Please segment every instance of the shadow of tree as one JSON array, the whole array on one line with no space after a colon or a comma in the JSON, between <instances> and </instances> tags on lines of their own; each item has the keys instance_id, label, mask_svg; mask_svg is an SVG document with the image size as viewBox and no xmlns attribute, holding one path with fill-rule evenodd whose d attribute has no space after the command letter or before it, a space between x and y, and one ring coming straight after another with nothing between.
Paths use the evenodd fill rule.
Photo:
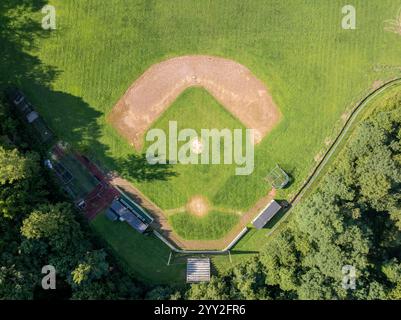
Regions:
<instances>
[{"instance_id":1,"label":"shadow of tree","mask_svg":"<svg viewBox=\"0 0 401 320\"><path fill-rule=\"evenodd\" d=\"M177 176L177 173L172 170L172 164L149 164L146 158L146 154L134 155L136 154L131 154L127 158L119 160L119 167L122 168L121 174L125 177L131 177L138 181L147 181L160 180L165 181L172 177Z\"/></svg>"},{"instance_id":2,"label":"shadow of tree","mask_svg":"<svg viewBox=\"0 0 401 320\"><path fill-rule=\"evenodd\" d=\"M0 91L4 92L7 87L14 86L21 88L57 136L70 143L82 153L87 155L96 162L101 162L101 167L119 171L125 176L141 181L165 180L175 175L170 165L149 165L144 155L132 155L122 160L116 160L109 156L109 147L100 142L103 132L98 120L105 115L91 106L81 98L64 92L52 90L52 84L62 72L56 68L43 64L39 58L29 53L35 48L39 40L50 36L52 32L43 30L41 26L40 15L35 15L47 4L48 0L0 0Z\"/></svg>"},{"instance_id":3,"label":"shadow of tree","mask_svg":"<svg viewBox=\"0 0 401 320\"><path fill-rule=\"evenodd\" d=\"M91 150L96 150L96 153L105 155L108 148L99 142L98 138L102 135L101 129L97 122L99 118L104 115L92 107L81 98L62 92L49 90L47 87L35 84L31 84L25 91L28 93L29 97L48 123L55 131L58 136L62 136L65 140L73 143L75 148L81 153L85 153Z\"/></svg>"},{"instance_id":4,"label":"shadow of tree","mask_svg":"<svg viewBox=\"0 0 401 320\"><path fill-rule=\"evenodd\" d=\"M259 251L249 250L231 250L230 253L232 255L236 255L253 254L259 254Z\"/></svg>"},{"instance_id":5,"label":"shadow of tree","mask_svg":"<svg viewBox=\"0 0 401 320\"><path fill-rule=\"evenodd\" d=\"M26 83L36 83L44 85L49 85L52 80L56 78L58 71L54 68L43 65L37 57L33 56L27 52L35 48L36 40L40 38L44 38L50 35L41 28L40 21L36 21L32 20L32 13L40 10L47 2L43 0L2 0L0 3L0 89L4 89L8 85L14 84L22 86Z\"/></svg>"},{"instance_id":6,"label":"shadow of tree","mask_svg":"<svg viewBox=\"0 0 401 320\"><path fill-rule=\"evenodd\" d=\"M40 16L33 21L34 13L40 12L41 8L48 3L44 0L1 0L0 5L0 89L2 93L8 86L16 86L26 93L29 100L44 118L56 135L71 143L81 151L94 148L99 154L105 155L108 148L100 143L101 130L97 123L97 119L103 115L80 98L67 93L54 91L51 89L53 81L62 73L54 67L43 64L39 58L29 53L33 49L35 49L39 40L50 36L51 32L42 29L41 25Z\"/></svg>"}]
</instances>

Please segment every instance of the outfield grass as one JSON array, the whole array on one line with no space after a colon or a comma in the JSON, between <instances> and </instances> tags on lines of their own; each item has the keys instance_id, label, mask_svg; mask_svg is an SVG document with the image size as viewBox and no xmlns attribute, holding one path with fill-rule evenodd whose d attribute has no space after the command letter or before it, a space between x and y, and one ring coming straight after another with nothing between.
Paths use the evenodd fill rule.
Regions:
<instances>
[{"instance_id":1,"label":"outfield grass","mask_svg":"<svg viewBox=\"0 0 401 320\"><path fill-rule=\"evenodd\" d=\"M170 252L169 248L153 235L144 236L131 228L127 223L119 222L113 222L107 219L104 214L99 214L91 224L93 228L108 244L117 257L122 263L128 273L145 282L151 284L160 284L173 283L180 285L185 284L185 265L177 265L167 266Z\"/></svg>"},{"instance_id":2,"label":"outfield grass","mask_svg":"<svg viewBox=\"0 0 401 320\"><path fill-rule=\"evenodd\" d=\"M199 1L195 0L154 1L135 1L111 0L106 5L95 0L50 0L57 10L58 29L49 36L41 39L37 49L31 50L45 66L53 67L57 71L51 80L51 88L22 78L21 85L51 127L60 137L83 150L109 169L122 170L121 163L135 151L106 121L106 116L134 80L153 64L168 58L189 54L210 54L232 59L246 66L268 86L283 115L283 119L273 132L256 147L255 172L249 177L234 176L225 170L218 170L211 181L212 174L202 174L206 167L200 166L198 171L181 168L180 175L167 181L140 182L139 186L149 198L164 208L173 207L184 202L192 193L206 193L212 203L220 207L246 210L269 191L263 179L277 162L291 175L293 182L289 188L279 193L277 197L284 198L296 191L315 164L316 155L327 147L326 141L335 134L342 123L345 112L378 80L388 78L400 73L401 36L384 31L384 21L395 17L401 4L391 0L352 1L357 10L357 30L342 30L341 23L343 1L259 0L248 1L238 0ZM180 115L181 119L193 123L191 115Z\"/></svg>"},{"instance_id":3,"label":"outfield grass","mask_svg":"<svg viewBox=\"0 0 401 320\"><path fill-rule=\"evenodd\" d=\"M186 212L174 214L169 217L169 221L176 233L185 239L192 240L210 240L222 238L239 222L239 215L234 213L225 213L213 211L202 217L197 217Z\"/></svg>"}]
</instances>

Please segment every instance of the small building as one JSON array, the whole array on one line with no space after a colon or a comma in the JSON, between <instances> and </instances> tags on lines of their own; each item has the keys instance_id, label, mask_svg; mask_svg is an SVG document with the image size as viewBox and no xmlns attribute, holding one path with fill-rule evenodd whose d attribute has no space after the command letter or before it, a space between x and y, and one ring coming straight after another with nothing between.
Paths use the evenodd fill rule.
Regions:
<instances>
[{"instance_id":1,"label":"small building","mask_svg":"<svg viewBox=\"0 0 401 320\"><path fill-rule=\"evenodd\" d=\"M144 209L135 203L135 206L130 204L122 198L115 198L106 212L106 216L109 220L114 221L119 220L127 223L133 228L139 232L144 233L147 229L153 220L148 215L144 215Z\"/></svg>"},{"instance_id":2,"label":"small building","mask_svg":"<svg viewBox=\"0 0 401 320\"><path fill-rule=\"evenodd\" d=\"M26 115L26 120L27 118L28 123L32 123L36 120L37 120L39 116L37 112L33 111L32 111Z\"/></svg>"},{"instance_id":3,"label":"small building","mask_svg":"<svg viewBox=\"0 0 401 320\"><path fill-rule=\"evenodd\" d=\"M279 212L282 208L280 204L274 200L272 200L260 213L252 222L253 226L257 229L261 229Z\"/></svg>"},{"instance_id":4,"label":"small building","mask_svg":"<svg viewBox=\"0 0 401 320\"><path fill-rule=\"evenodd\" d=\"M208 258L190 258L188 259L187 260L187 283L192 283L209 282L211 274L210 269L210 259Z\"/></svg>"}]
</instances>

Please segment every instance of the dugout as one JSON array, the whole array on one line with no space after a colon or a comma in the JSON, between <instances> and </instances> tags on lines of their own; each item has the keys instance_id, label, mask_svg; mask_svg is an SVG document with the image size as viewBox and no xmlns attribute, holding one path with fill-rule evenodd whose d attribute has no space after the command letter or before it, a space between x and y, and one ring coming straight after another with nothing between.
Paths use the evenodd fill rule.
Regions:
<instances>
[{"instance_id":1,"label":"dugout","mask_svg":"<svg viewBox=\"0 0 401 320\"><path fill-rule=\"evenodd\" d=\"M253 226L257 229L261 229L279 212L282 208L280 204L274 200L272 200L260 213L252 222Z\"/></svg>"},{"instance_id":2,"label":"dugout","mask_svg":"<svg viewBox=\"0 0 401 320\"><path fill-rule=\"evenodd\" d=\"M133 201L122 196L113 200L112 204L110 206L106 212L106 216L109 220L114 221L118 220L123 221L129 224L132 228L141 233L144 233L152 222L153 222L153 218L150 217L143 208Z\"/></svg>"}]
</instances>

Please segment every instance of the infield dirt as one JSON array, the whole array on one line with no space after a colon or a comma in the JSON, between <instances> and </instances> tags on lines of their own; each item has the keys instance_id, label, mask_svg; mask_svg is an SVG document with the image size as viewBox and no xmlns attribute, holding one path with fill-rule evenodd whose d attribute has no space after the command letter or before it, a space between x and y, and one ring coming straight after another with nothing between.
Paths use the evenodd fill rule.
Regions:
<instances>
[{"instance_id":1,"label":"infield dirt","mask_svg":"<svg viewBox=\"0 0 401 320\"><path fill-rule=\"evenodd\" d=\"M203 87L233 115L249 129L254 129L253 141L258 144L278 122L281 116L280 112L269 93L265 85L258 79L244 66L234 61L218 57L198 55L184 56L167 60L152 66L134 83L117 103L107 118L110 122L138 151L142 148L145 134L152 124L177 98L184 90L190 87Z\"/></svg>"}]
</instances>

